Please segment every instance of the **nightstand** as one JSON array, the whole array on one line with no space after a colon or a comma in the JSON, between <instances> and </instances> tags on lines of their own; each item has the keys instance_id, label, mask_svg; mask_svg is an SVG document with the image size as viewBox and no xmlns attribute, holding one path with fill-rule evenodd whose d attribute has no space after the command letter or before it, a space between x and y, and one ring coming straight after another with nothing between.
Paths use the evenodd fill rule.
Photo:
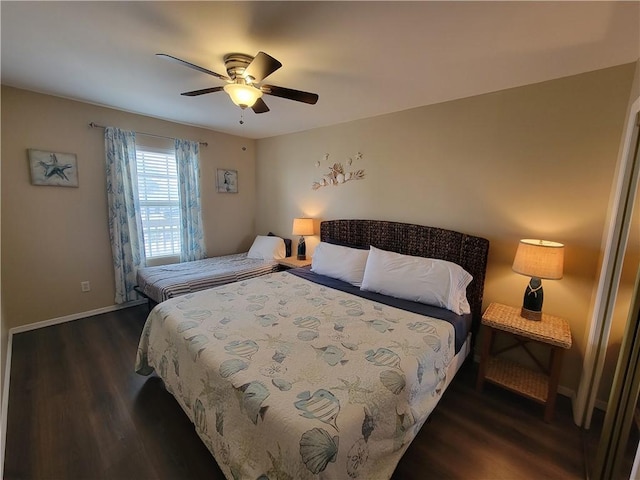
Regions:
<instances>
[{"instance_id":1,"label":"nightstand","mask_svg":"<svg viewBox=\"0 0 640 480\"><path fill-rule=\"evenodd\" d=\"M565 349L569 349L572 343L570 329L567 321L561 318L543 313L541 321L531 321L520 316L520 308L513 307L492 302L482 316L483 345L476 387L478 391L482 390L484 380L493 383L544 405L544 420L549 423L553 417L558 384L562 363L562 355ZM522 347L534 361L540 370L534 370L498 356L499 354L517 347ZM527 346L528 342L542 344L550 349L548 366L546 366L535 357ZM516 342L496 351L493 347L495 333L508 335Z\"/></svg>"},{"instance_id":2,"label":"nightstand","mask_svg":"<svg viewBox=\"0 0 640 480\"><path fill-rule=\"evenodd\" d=\"M311 258L307 258L306 260L299 260L295 257L288 257L278 261L279 267L279 271L287 270L293 268L299 268L308 266L312 264Z\"/></svg>"}]
</instances>

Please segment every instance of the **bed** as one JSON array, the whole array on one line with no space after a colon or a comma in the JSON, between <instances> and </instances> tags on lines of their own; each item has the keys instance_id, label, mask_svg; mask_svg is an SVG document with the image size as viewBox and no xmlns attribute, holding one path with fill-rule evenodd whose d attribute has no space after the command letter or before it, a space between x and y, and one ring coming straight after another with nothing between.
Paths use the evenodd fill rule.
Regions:
<instances>
[{"instance_id":1,"label":"bed","mask_svg":"<svg viewBox=\"0 0 640 480\"><path fill-rule=\"evenodd\" d=\"M267 274L278 270L278 258L289 257L291 253L291 239L282 239L283 245L277 246L278 237L270 233L265 237L257 236L248 252L215 257L195 261L139 268L137 272L137 282L136 291L148 299L151 307L170 298L202 290Z\"/></svg>"},{"instance_id":2,"label":"bed","mask_svg":"<svg viewBox=\"0 0 640 480\"><path fill-rule=\"evenodd\" d=\"M276 479L344 478L389 479L397 464L470 351L470 343L479 323L489 242L485 239L438 228L392 222L365 220L338 220L321 222L321 243L314 254L312 270L320 270L321 247L330 252L340 248L369 247L362 285L302 268L271 274L172 299L157 306L149 316L142 333L136 359L136 372L145 375L157 372L195 426L196 431L215 458L227 478ZM466 287L467 311L457 312L363 289L368 283L370 260L379 254L424 257L455 263L474 278Z\"/></svg>"}]
</instances>

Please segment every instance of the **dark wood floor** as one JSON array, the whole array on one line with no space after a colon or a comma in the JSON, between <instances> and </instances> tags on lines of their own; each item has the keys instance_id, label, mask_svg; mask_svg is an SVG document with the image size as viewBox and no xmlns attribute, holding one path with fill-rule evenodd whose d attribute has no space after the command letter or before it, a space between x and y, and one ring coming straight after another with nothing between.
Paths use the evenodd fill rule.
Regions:
<instances>
[{"instance_id":1,"label":"dark wood floor","mask_svg":"<svg viewBox=\"0 0 640 480\"><path fill-rule=\"evenodd\" d=\"M214 459L198 438L191 423L157 377L143 377L134 373L133 366L138 340L147 312L144 305L16 335L13 344L4 479L188 479L224 479ZM572 423L568 398L559 397L555 422L546 425L542 420L542 407L489 385L479 395L474 389L476 366L468 363L461 370L397 467L393 480L412 479L580 479L584 478L583 432Z\"/></svg>"}]
</instances>

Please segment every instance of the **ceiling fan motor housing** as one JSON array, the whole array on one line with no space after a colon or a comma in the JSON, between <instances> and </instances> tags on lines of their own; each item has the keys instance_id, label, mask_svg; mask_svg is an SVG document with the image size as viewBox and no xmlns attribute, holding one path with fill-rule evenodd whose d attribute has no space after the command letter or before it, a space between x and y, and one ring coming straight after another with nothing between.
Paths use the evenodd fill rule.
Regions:
<instances>
[{"instance_id":1,"label":"ceiling fan motor housing","mask_svg":"<svg viewBox=\"0 0 640 480\"><path fill-rule=\"evenodd\" d=\"M225 55L224 58L225 67L228 75L232 80L236 80L236 78L243 78L244 71L245 71L249 64L253 61L254 57L245 54L239 53L231 53Z\"/></svg>"}]
</instances>

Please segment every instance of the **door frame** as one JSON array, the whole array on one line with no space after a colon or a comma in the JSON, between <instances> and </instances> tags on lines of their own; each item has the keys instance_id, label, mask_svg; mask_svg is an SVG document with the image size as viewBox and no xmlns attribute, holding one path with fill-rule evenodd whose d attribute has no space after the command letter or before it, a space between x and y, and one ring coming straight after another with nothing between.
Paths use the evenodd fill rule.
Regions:
<instances>
[{"instance_id":1,"label":"door frame","mask_svg":"<svg viewBox=\"0 0 640 480\"><path fill-rule=\"evenodd\" d=\"M640 168L634 155L638 129L637 124L640 113L640 96L631 105L625 126L624 142L616 177L615 191L609 219L603 260L598 282L597 292L588 333L583 368L574 406L574 420L577 425L589 430L604 365L611 325L628 237L632 212L638 186L638 177ZM640 60L636 65L635 77L640 76Z\"/></svg>"}]
</instances>

